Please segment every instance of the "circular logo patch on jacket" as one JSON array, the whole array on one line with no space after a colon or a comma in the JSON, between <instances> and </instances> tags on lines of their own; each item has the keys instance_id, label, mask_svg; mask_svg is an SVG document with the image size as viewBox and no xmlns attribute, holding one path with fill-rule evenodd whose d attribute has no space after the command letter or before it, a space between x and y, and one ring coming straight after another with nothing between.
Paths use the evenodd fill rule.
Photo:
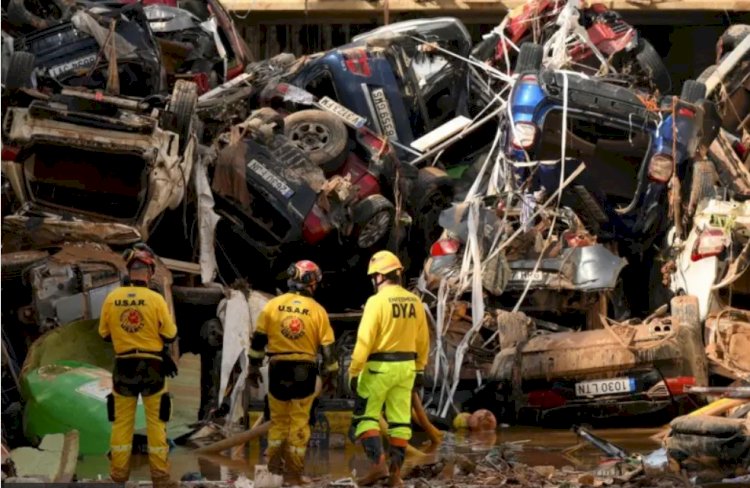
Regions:
<instances>
[{"instance_id":1,"label":"circular logo patch on jacket","mask_svg":"<svg viewBox=\"0 0 750 488\"><path fill-rule=\"evenodd\" d=\"M139 310L131 308L124 311L120 316L121 328L127 332L131 333L135 333L142 329L144 325L144 320L143 316Z\"/></svg>"},{"instance_id":2,"label":"circular logo patch on jacket","mask_svg":"<svg viewBox=\"0 0 750 488\"><path fill-rule=\"evenodd\" d=\"M282 320L281 327L281 332L283 336L289 339L297 339L304 336L304 322L299 318L294 316L290 316Z\"/></svg>"}]
</instances>

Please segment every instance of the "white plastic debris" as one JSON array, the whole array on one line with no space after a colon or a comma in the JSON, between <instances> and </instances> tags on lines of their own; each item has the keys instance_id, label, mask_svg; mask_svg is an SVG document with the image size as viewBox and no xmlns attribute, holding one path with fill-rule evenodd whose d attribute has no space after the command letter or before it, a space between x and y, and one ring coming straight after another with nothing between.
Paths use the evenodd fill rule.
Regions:
<instances>
[{"instance_id":1,"label":"white plastic debris","mask_svg":"<svg viewBox=\"0 0 750 488\"><path fill-rule=\"evenodd\" d=\"M283 476L274 474L269 471L267 465L255 465L254 488L280 488L283 484ZM238 486L236 482L234 486Z\"/></svg>"}]
</instances>

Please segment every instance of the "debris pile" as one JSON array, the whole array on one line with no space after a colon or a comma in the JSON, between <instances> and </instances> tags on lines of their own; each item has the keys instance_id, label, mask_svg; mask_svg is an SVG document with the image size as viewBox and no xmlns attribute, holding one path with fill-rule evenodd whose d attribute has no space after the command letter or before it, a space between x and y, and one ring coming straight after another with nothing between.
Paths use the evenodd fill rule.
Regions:
<instances>
[{"instance_id":1,"label":"debris pile","mask_svg":"<svg viewBox=\"0 0 750 488\"><path fill-rule=\"evenodd\" d=\"M265 391L243 392L249 336L263 302L282 285L288 264L301 258L315 260L326 273L318 295L334 321L344 372L359 312L371 288L363 270L373 251L387 247L402 256L413 285L430 305L432 348L423 405L434 421L482 432L506 423L572 423L572 419L687 413L706 400L698 389L731 384L736 389L750 381L750 318L747 306L750 253L750 28L734 25L719 39L716 63L674 91L668 68L647 39L604 5L582 6L576 0L530 3L511 13L476 46L461 21L448 17L394 23L360 35L330 51L297 58L289 53L255 61L220 1L129 3L50 2L56 9L10 0L3 23L3 376L15 384L15 397L2 400L18 421L21 402L40 408L64 375L95 368L98 380L76 385L76 402L100 401L112 357L83 351L52 352L49 345L93 328L103 299L125 276L120 249L145 241L160 255L154 287L164 294L179 325L179 351L201 354L201 432L228 434ZM724 419L676 418L664 443L668 456L689 471L694 451L718 458L718 471L730 469L722 456L744 459L747 454L747 403ZM493 454L433 483L620 486L681 482L627 470L611 477L525 467ZM347 378L341 377L334 397L320 400L350 402ZM82 451L91 446L91 424L78 426ZM59 421L38 424L37 436L60 432Z\"/></svg>"}]
</instances>

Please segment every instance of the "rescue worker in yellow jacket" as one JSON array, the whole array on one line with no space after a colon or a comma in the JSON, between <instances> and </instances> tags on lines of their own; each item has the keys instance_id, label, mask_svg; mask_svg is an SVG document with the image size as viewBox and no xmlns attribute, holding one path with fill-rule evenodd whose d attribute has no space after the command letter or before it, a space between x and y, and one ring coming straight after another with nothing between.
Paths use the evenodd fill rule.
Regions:
<instances>
[{"instance_id":1,"label":"rescue worker in yellow jacket","mask_svg":"<svg viewBox=\"0 0 750 488\"><path fill-rule=\"evenodd\" d=\"M166 424L171 414L171 400L167 391L166 376L177 373L174 364L168 356L164 345L175 341L177 329L164 298L158 293L147 288L155 270L155 255L145 246L137 246L124 254L130 283L112 291L105 299L100 318L99 333L104 339L112 342L115 354L115 363L113 373L113 392L108 398L108 415L113 423L110 450L111 461L110 474L114 482L126 482L129 477L136 408L139 396L143 399L147 424L148 454L152 480L155 487L177 485L170 478Z\"/></svg>"},{"instance_id":2,"label":"rescue worker in yellow jacket","mask_svg":"<svg viewBox=\"0 0 750 488\"><path fill-rule=\"evenodd\" d=\"M429 332L424 308L419 298L401 286L402 264L392 252L381 251L374 254L369 263L368 273L377 292L367 301L358 331L357 340L349 368L350 386L356 397L352 428L354 436L360 440L367 456L372 463L370 471L357 482L361 485L370 485L389 475L389 486L402 486L401 469L404 461L406 446L411 437L411 408L412 390L421 387L423 383L423 372L429 355ZM390 463L386 465L380 433L379 420L384 407L388 429L389 453Z\"/></svg>"},{"instance_id":3,"label":"rescue worker in yellow jacket","mask_svg":"<svg viewBox=\"0 0 750 488\"><path fill-rule=\"evenodd\" d=\"M327 312L312 297L322 278L321 270L314 262L303 260L290 266L288 273L289 292L271 299L261 312L251 341L249 385L258 387L260 378L260 367L266 354L269 356L268 393L271 426L269 431L267 452L269 469L276 474L282 474L282 460L285 468L285 481L293 485L304 484L310 480L302 476L307 445L311 434L309 422L311 407L316 396L316 384L318 376L317 354L320 348L323 360L323 375L327 380L338 371L338 362L335 354L334 335Z\"/></svg>"}]
</instances>

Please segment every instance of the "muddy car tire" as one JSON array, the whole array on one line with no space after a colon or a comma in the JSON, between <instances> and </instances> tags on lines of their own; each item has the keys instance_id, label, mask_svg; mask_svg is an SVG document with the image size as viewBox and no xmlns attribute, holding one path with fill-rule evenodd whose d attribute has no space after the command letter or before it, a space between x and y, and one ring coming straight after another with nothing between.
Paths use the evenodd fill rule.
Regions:
<instances>
[{"instance_id":1,"label":"muddy car tire","mask_svg":"<svg viewBox=\"0 0 750 488\"><path fill-rule=\"evenodd\" d=\"M526 42L520 46L520 49L514 71L515 73L534 72L541 70L544 51L543 46L530 42Z\"/></svg>"},{"instance_id":2,"label":"muddy car tire","mask_svg":"<svg viewBox=\"0 0 750 488\"><path fill-rule=\"evenodd\" d=\"M33 87L33 75L36 61L35 54L22 51L17 51L12 53L9 61L9 65L5 81L6 88L13 91L25 88L29 88Z\"/></svg>"},{"instance_id":3,"label":"muddy car tire","mask_svg":"<svg viewBox=\"0 0 750 488\"><path fill-rule=\"evenodd\" d=\"M11 0L7 6L7 17L10 23L18 27L25 28L30 26L34 30L42 30L57 24L68 21L72 16L72 7L64 0L45 0L46 7L51 7L57 10L57 15L53 17L42 17L42 12L32 12L27 8L25 0Z\"/></svg>"},{"instance_id":4,"label":"muddy car tire","mask_svg":"<svg viewBox=\"0 0 750 488\"><path fill-rule=\"evenodd\" d=\"M683 355L683 375L694 377L697 385L708 385L708 366L704 349L703 330L699 312L699 303L697 297L690 295L674 297L670 302L672 319L672 323L678 325L678 335L677 339Z\"/></svg>"},{"instance_id":5,"label":"muddy car tire","mask_svg":"<svg viewBox=\"0 0 750 488\"><path fill-rule=\"evenodd\" d=\"M167 120L164 128L178 134L179 138L179 148L181 153L184 150L191 135L192 127L198 99L197 85L192 82L184 80L178 80L175 84L171 98L166 108L168 115L165 119Z\"/></svg>"},{"instance_id":6,"label":"muddy car tire","mask_svg":"<svg viewBox=\"0 0 750 488\"><path fill-rule=\"evenodd\" d=\"M218 288L179 286L172 286L172 292L174 303L181 303L195 305L217 305L224 297L223 289Z\"/></svg>"},{"instance_id":7,"label":"muddy car tire","mask_svg":"<svg viewBox=\"0 0 750 488\"><path fill-rule=\"evenodd\" d=\"M681 91L680 99L685 102L693 104L696 103L705 98L706 92L706 86L701 82L693 80L686 80Z\"/></svg>"},{"instance_id":8,"label":"muddy car tire","mask_svg":"<svg viewBox=\"0 0 750 488\"><path fill-rule=\"evenodd\" d=\"M721 51L721 57L725 56L737 47L750 33L750 25L742 24L737 24L729 27L719 38L719 44Z\"/></svg>"},{"instance_id":9,"label":"muddy car tire","mask_svg":"<svg viewBox=\"0 0 750 488\"><path fill-rule=\"evenodd\" d=\"M352 235L359 249L370 249L379 243L389 234L395 213L395 208L393 204L382 195L376 194L368 197L356 204L353 210L354 229Z\"/></svg>"},{"instance_id":10,"label":"muddy car tire","mask_svg":"<svg viewBox=\"0 0 750 488\"><path fill-rule=\"evenodd\" d=\"M687 202L686 217L692 223L692 218L701 201L711 197L714 192L714 187L718 181L718 175L711 159L695 160L692 166L692 173L690 179L690 188Z\"/></svg>"},{"instance_id":11,"label":"muddy car tire","mask_svg":"<svg viewBox=\"0 0 750 488\"><path fill-rule=\"evenodd\" d=\"M319 110L310 109L292 113L284 118L284 133L290 140L294 144L306 153L309 159L327 173L334 172L340 168L344 162L348 153L349 145L349 135L346 125L335 115Z\"/></svg>"},{"instance_id":12,"label":"muddy car tire","mask_svg":"<svg viewBox=\"0 0 750 488\"><path fill-rule=\"evenodd\" d=\"M49 255L47 251L30 250L28 251L21 251L3 254L0 260L0 272L3 281L17 278L22 276L25 271L30 267L46 259Z\"/></svg>"},{"instance_id":13,"label":"muddy car tire","mask_svg":"<svg viewBox=\"0 0 750 488\"><path fill-rule=\"evenodd\" d=\"M650 42L644 39L640 39L636 51L636 60L642 71L648 75L653 84L662 94L666 94L671 90L672 84L670 74L661 57Z\"/></svg>"}]
</instances>

